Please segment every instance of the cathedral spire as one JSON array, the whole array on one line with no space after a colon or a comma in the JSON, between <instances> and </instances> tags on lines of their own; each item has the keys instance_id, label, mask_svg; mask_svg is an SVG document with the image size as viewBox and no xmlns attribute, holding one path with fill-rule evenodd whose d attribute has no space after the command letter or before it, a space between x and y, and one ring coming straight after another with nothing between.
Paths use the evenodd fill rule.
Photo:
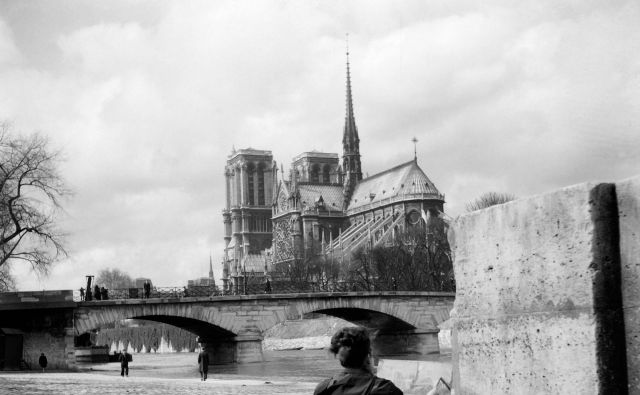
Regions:
<instances>
[{"instance_id":1,"label":"cathedral spire","mask_svg":"<svg viewBox=\"0 0 640 395\"><path fill-rule=\"evenodd\" d=\"M346 93L346 109L345 124L343 136L343 145L349 144L350 145L358 145L359 139L354 115L350 71L349 55L348 46L348 42L347 40L346 65L347 70Z\"/></svg>"},{"instance_id":2,"label":"cathedral spire","mask_svg":"<svg viewBox=\"0 0 640 395\"><path fill-rule=\"evenodd\" d=\"M354 116L353 103L351 84L349 56L348 43L348 36L347 34L346 69L347 74L346 89L346 107L345 124L343 134L343 161L344 183L343 187L344 203L344 208L346 209L350 201L356 185L362 179L362 175L359 150L359 138Z\"/></svg>"},{"instance_id":3,"label":"cathedral spire","mask_svg":"<svg viewBox=\"0 0 640 395\"><path fill-rule=\"evenodd\" d=\"M210 254L210 264L209 277L212 281L214 277L213 275L212 258L211 253Z\"/></svg>"}]
</instances>

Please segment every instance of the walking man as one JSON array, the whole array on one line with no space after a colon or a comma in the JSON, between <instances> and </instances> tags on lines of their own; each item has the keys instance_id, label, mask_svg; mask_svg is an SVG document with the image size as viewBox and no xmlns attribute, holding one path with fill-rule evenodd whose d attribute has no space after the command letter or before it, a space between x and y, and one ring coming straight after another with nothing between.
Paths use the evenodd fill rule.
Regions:
<instances>
[{"instance_id":1,"label":"walking man","mask_svg":"<svg viewBox=\"0 0 640 395\"><path fill-rule=\"evenodd\" d=\"M271 285L269 278L266 279L265 288L265 292L266 294L270 294L272 290Z\"/></svg>"},{"instance_id":2,"label":"walking man","mask_svg":"<svg viewBox=\"0 0 640 395\"><path fill-rule=\"evenodd\" d=\"M125 350L122 350L120 356L119 355L119 360L121 364L121 376L123 377L127 376L128 377L129 368L128 367L128 355Z\"/></svg>"},{"instance_id":3,"label":"walking man","mask_svg":"<svg viewBox=\"0 0 640 395\"><path fill-rule=\"evenodd\" d=\"M208 372L209 361L209 357L203 346L200 353L199 352L198 359L199 369L201 376L201 381L206 381Z\"/></svg>"}]
</instances>

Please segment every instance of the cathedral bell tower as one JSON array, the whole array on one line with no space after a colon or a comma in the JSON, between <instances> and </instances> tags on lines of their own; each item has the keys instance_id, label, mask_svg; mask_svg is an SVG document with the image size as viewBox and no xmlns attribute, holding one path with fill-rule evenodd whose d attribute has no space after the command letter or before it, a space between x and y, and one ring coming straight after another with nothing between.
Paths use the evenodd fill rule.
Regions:
<instances>
[{"instance_id":1,"label":"cathedral bell tower","mask_svg":"<svg viewBox=\"0 0 640 395\"><path fill-rule=\"evenodd\" d=\"M355 121L352 97L350 76L349 53L347 50L347 81L346 104L346 110L345 123L343 135L343 178L344 182L343 186L344 208L347 208L357 184L362 178L362 174L359 147L359 138Z\"/></svg>"}]
</instances>

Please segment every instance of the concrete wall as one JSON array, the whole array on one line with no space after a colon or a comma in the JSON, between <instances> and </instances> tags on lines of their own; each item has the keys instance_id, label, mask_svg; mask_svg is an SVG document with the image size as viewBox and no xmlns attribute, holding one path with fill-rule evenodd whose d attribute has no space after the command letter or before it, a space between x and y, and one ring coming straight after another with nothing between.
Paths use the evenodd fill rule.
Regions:
<instances>
[{"instance_id":1,"label":"concrete wall","mask_svg":"<svg viewBox=\"0 0 640 395\"><path fill-rule=\"evenodd\" d=\"M24 334L24 343L23 356L26 362L30 365L31 369L36 370L40 369L38 362L41 353L44 353L48 361L47 369L58 370L72 370L76 368L74 350L74 343L73 328L68 328L67 333L63 334L57 333L53 334L46 332L30 332Z\"/></svg>"},{"instance_id":2,"label":"concrete wall","mask_svg":"<svg viewBox=\"0 0 640 395\"><path fill-rule=\"evenodd\" d=\"M629 395L640 395L640 176L632 179L616 183L616 189L618 201L620 232L620 242L622 281L622 291L626 336L626 345L628 370Z\"/></svg>"},{"instance_id":3,"label":"concrete wall","mask_svg":"<svg viewBox=\"0 0 640 395\"><path fill-rule=\"evenodd\" d=\"M583 184L467 214L455 220L449 235L455 258L454 267L457 284L457 294L452 313L453 339L453 372L456 394L611 394L626 393L626 370L622 300L620 289L620 261L616 196L614 185Z\"/></svg>"}]
</instances>

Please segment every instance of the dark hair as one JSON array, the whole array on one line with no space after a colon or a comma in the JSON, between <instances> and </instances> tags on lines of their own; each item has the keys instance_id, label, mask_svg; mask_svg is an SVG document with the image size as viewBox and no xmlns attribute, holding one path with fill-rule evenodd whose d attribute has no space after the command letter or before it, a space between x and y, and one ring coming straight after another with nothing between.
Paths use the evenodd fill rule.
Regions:
<instances>
[{"instance_id":1,"label":"dark hair","mask_svg":"<svg viewBox=\"0 0 640 395\"><path fill-rule=\"evenodd\" d=\"M332 336L331 343L329 350L338 357L342 366L349 368L361 368L365 363L366 359L370 353L370 341L368 333L366 329L359 327L346 327L341 329Z\"/></svg>"}]
</instances>

